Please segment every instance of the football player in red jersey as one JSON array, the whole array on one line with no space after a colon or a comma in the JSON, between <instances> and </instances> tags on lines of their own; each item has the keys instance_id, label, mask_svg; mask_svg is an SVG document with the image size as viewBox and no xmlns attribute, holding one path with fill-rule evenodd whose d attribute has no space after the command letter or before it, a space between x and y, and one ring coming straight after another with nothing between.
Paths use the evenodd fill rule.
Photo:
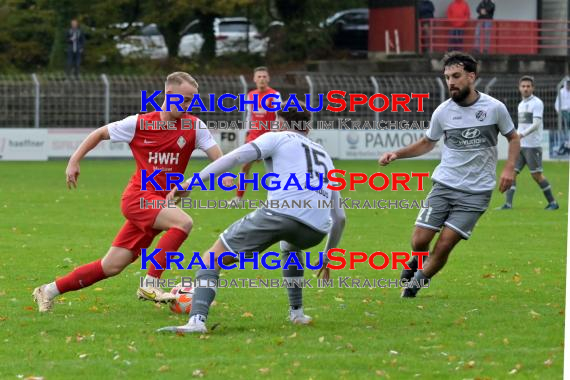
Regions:
<instances>
[{"instance_id":1,"label":"football player in red jersey","mask_svg":"<svg viewBox=\"0 0 570 380\"><path fill-rule=\"evenodd\" d=\"M164 268L166 260L166 251L178 251L192 229L192 218L180 208L141 207L140 198L144 198L147 202L164 200L169 191L166 187L165 172L184 173L193 150L198 149L203 150L211 161L222 157L222 152L203 122L194 116L180 111L174 105L167 111L163 103L164 112L153 112L130 116L122 120L100 127L87 136L71 157L66 170L66 180L69 188L76 188L80 171L79 161L103 140L128 143L137 165L136 170L123 193L121 203L121 210L127 220L116 236L107 253L103 258L79 267L53 282L40 286L34 290L33 296L41 313L52 309L54 299L57 295L87 287L101 280L118 274L141 254L141 249L148 247L159 233L166 231L158 241L157 248L162 248L161 252L155 256L155 260ZM187 109L193 97L198 91L198 84L192 76L183 72L175 72L166 77L165 94L179 94L183 96L182 108ZM156 279L160 278L163 271L156 268L151 264L142 286L137 290L138 298L161 302L167 302L175 298L169 293L164 291L157 286ZM147 191L141 191L141 172L145 168L148 177L155 169L162 169L161 173L154 177L156 182L163 190L158 190L152 185L147 186ZM176 128L170 129L142 128L158 121L172 122ZM181 119L186 119L185 128L181 128ZM188 118L193 122L189 127Z\"/></svg>"},{"instance_id":2,"label":"football player in red jersey","mask_svg":"<svg viewBox=\"0 0 570 380\"><path fill-rule=\"evenodd\" d=\"M254 111L252 105L248 105L246 116L246 120L250 128L246 136L246 143L253 141L257 138L265 133L270 131L271 123L277 121L276 112L266 111L262 106L262 100L265 95L274 94L278 97L276 99L268 98L265 103L267 107L271 107L271 103L281 104L281 97L279 92L269 86L270 77L269 72L267 67L262 66L254 69L253 76L253 80L256 85L256 89L249 92L247 98L249 100L254 100L254 95L258 94L258 110ZM239 206L245 193L245 183L244 189L240 190L238 186L236 197L234 199L234 205ZM246 178L248 178L252 163L247 163L240 168Z\"/></svg>"}]
</instances>

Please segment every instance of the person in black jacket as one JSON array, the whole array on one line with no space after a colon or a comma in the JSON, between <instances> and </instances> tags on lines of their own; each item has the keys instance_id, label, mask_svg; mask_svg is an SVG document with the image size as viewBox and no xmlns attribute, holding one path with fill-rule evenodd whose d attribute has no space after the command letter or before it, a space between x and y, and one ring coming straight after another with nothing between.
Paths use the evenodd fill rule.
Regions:
<instances>
[{"instance_id":1,"label":"person in black jacket","mask_svg":"<svg viewBox=\"0 0 570 380\"><path fill-rule=\"evenodd\" d=\"M492 24L492 20L494 15L495 9L495 5L493 0L482 0L479 4L476 10L478 17L478 21L476 29L475 38L475 49L480 52L487 53L489 49L490 45L490 40ZM480 36L481 38L481 30L483 31L484 37L484 42L482 46L481 45Z\"/></svg>"},{"instance_id":2,"label":"person in black jacket","mask_svg":"<svg viewBox=\"0 0 570 380\"><path fill-rule=\"evenodd\" d=\"M418 17L421 21L422 33L422 51L427 51L429 47L430 37L430 22L429 20L434 18L435 7L432 1L428 0L421 0L418 9Z\"/></svg>"},{"instance_id":3,"label":"person in black jacket","mask_svg":"<svg viewBox=\"0 0 570 380\"><path fill-rule=\"evenodd\" d=\"M67 31L66 35L67 49L67 73L69 76L72 72L77 78L79 75L79 69L81 61L81 56L84 49L85 37L83 32L80 28L77 20L73 19L71 22L71 28Z\"/></svg>"}]
</instances>

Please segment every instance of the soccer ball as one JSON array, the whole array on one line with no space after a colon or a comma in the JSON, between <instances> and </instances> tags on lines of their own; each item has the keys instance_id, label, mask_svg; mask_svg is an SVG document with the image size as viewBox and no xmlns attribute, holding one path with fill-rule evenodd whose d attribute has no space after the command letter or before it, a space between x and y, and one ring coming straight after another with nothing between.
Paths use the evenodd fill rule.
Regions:
<instances>
[{"instance_id":1,"label":"soccer ball","mask_svg":"<svg viewBox=\"0 0 570 380\"><path fill-rule=\"evenodd\" d=\"M175 313L180 314L184 314L188 315L190 313L192 305L192 299L194 291L193 287L187 287L177 286L171 289L171 293L175 295L177 298L170 303L170 310Z\"/></svg>"}]
</instances>

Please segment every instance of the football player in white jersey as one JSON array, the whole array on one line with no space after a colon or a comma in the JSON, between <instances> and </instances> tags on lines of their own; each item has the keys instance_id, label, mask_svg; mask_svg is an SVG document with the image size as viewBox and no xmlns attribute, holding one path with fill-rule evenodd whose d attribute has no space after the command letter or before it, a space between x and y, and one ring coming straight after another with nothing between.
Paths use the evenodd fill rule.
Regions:
<instances>
[{"instance_id":1,"label":"football player in white jersey","mask_svg":"<svg viewBox=\"0 0 570 380\"><path fill-rule=\"evenodd\" d=\"M508 159L501 175L499 188L502 193L511 187L515 177L514 168L520 149L520 141L505 105L491 96L478 92L475 88L477 73L477 61L469 55L461 52L450 52L444 58L444 74L451 98L441 104L433 113L429 128L422 139L395 152L386 153L380 157L379 164L383 166L397 159L420 156L432 150L439 139L444 137L441 162L432 174L433 186L427 197L428 209L422 209L416 221L412 239L412 250L417 251L429 251L429 256L422 270L418 270L417 258L409 263L411 270L402 270L401 279L411 281L402 293L402 297L415 297L420 288L442 269L455 245L462 239L468 239L478 219L488 207L492 192L496 184L497 140L499 132L509 140ZM430 251L430 243L439 231L439 237Z\"/></svg>"},{"instance_id":2,"label":"football player in white jersey","mask_svg":"<svg viewBox=\"0 0 570 380\"><path fill-rule=\"evenodd\" d=\"M542 161L542 144L543 114L544 106L542 101L533 94L534 90L534 78L530 76L522 76L519 81L519 92L521 93L522 99L518 106L518 133L521 139L521 151L515 166L515 173L520 173L524 166L528 165L531 176L540 187L548 203L545 210L558 210L559 206L553 195L550 183L543 174ZM498 210L508 210L513 208L513 199L516 188L515 181L506 193L506 202Z\"/></svg>"},{"instance_id":3,"label":"football player in white jersey","mask_svg":"<svg viewBox=\"0 0 570 380\"><path fill-rule=\"evenodd\" d=\"M226 155L214 165L209 165L200 172L200 177L204 182L208 181L211 172L217 176L238 165L263 159L268 173L276 173L282 188L268 192L268 201L298 201L309 202L310 208L260 208L237 221L225 230L203 257L206 266L210 266L210 252L214 252L213 257L217 259L224 252L245 253L245 257L252 257L254 252L261 254L272 245L280 241L281 254L281 269L292 252L296 252L299 260L302 264L300 268L294 264L283 270L284 280L301 282L304 275L303 259L299 253L303 250L317 245L328 235L325 252L336 247L340 240L345 224L345 214L339 203L339 193L326 188L327 172L334 168L330 157L323 147L307 138L308 129L307 124L311 116L302 103L302 111L290 107L288 112L278 111L278 119L282 124L293 125L293 121L303 126L299 129L283 130L277 133L267 133ZM202 286L195 288L189 322L183 326L170 326L158 330L185 333L203 333L207 331L205 324L209 310L217 291L216 286L221 269L216 260L215 269L201 269L197 271L195 280ZM309 324L312 319L303 313L302 287L287 286L289 301L289 320L296 324ZM285 190L285 184L290 175L295 175L300 185ZM166 199L186 196L189 192L174 189ZM318 208L318 200L333 201L333 208ZM328 279L330 270L324 267L318 273ZM231 256L224 256L224 264L228 265L235 261ZM308 186L315 187L322 182L322 189L317 191L309 190Z\"/></svg>"}]
</instances>

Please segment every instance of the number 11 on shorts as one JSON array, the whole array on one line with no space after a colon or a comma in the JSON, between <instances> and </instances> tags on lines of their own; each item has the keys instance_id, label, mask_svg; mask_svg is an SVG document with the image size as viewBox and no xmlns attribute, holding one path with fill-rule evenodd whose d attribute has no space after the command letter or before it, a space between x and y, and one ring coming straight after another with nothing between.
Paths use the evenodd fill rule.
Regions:
<instances>
[{"instance_id":1,"label":"number 11 on shorts","mask_svg":"<svg viewBox=\"0 0 570 380\"><path fill-rule=\"evenodd\" d=\"M417 221L421 221L422 222L427 223L429 219L429 217L432 211L432 207L427 207L429 208L423 208L420 212L418 216Z\"/></svg>"}]
</instances>

